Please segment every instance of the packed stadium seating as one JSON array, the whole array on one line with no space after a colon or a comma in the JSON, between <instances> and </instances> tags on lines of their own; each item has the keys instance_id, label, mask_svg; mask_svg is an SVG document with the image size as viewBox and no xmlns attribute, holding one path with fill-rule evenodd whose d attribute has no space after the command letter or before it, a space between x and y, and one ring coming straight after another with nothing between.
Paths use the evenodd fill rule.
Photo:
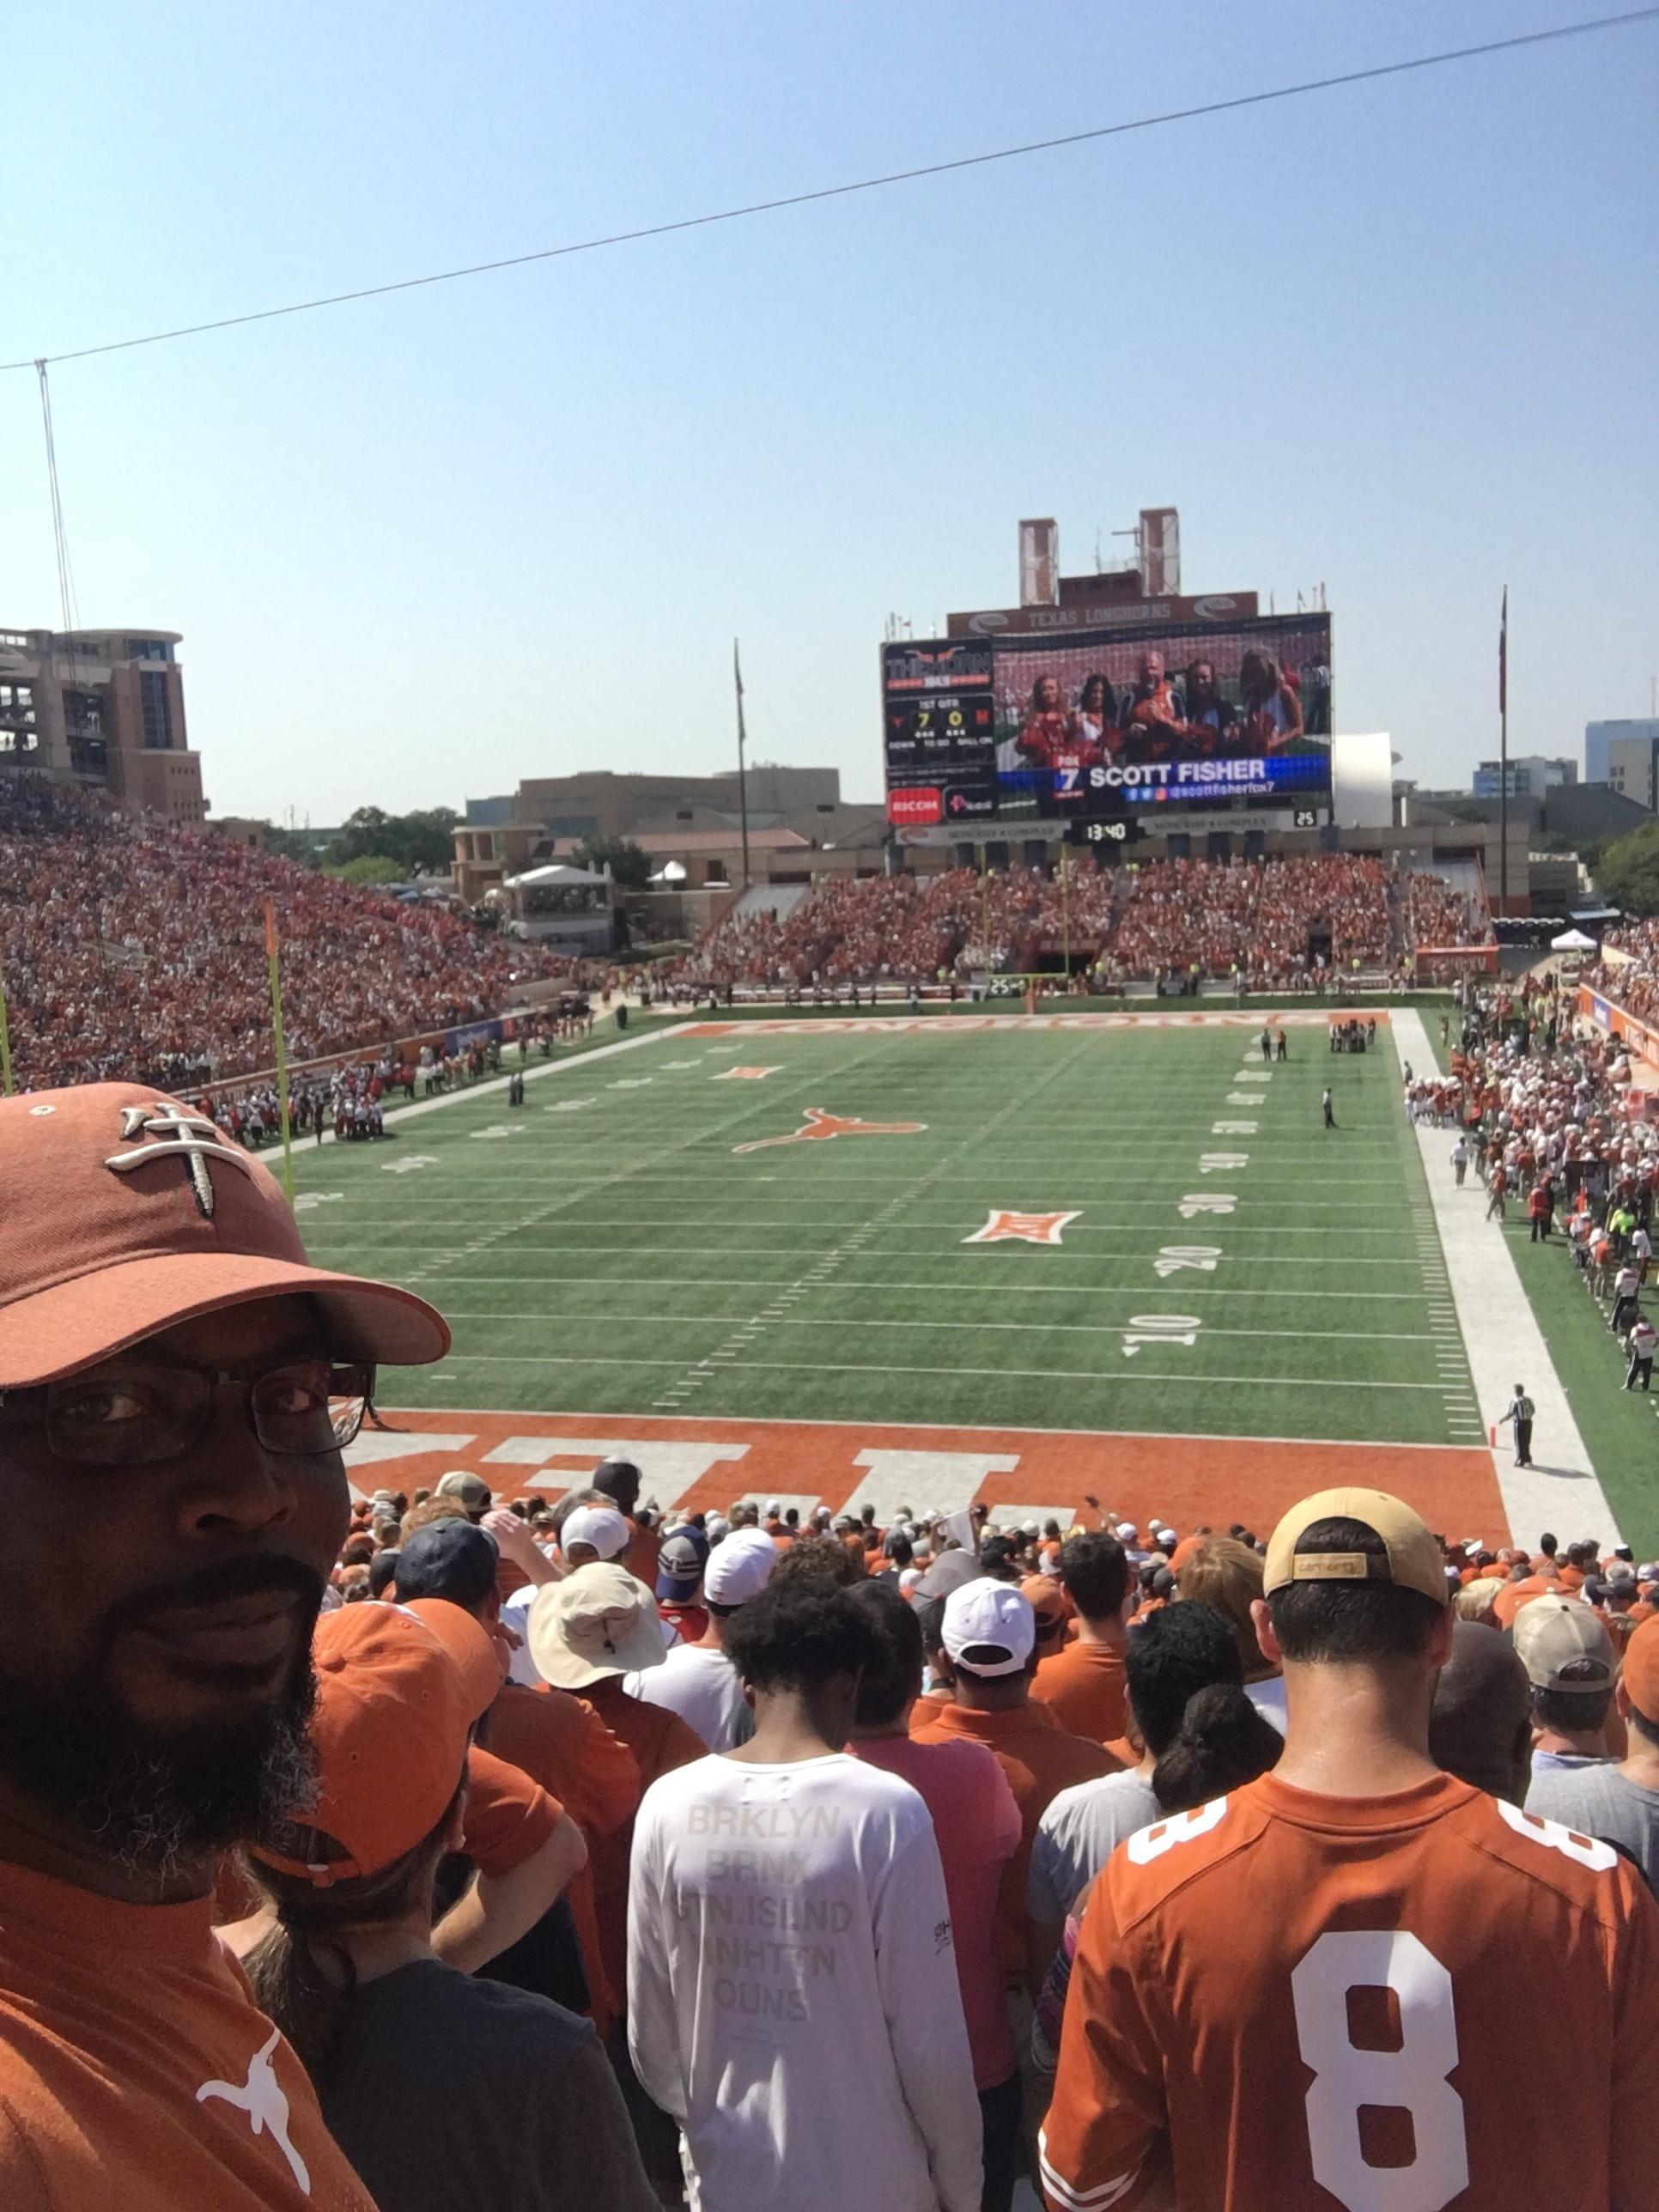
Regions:
<instances>
[{"instance_id":1,"label":"packed stadium seating","mask_svg":"<svg viewBox=\"0 0 1659 2212\"><path fill-rule=\"evenodd\" d=\"M1310 978L1319 958L1334 970L1395 969L1412 947L1490 943L1490 917L1437 874L1413 872L1396 878L1374 856L1328 854L1255 861L1156 860L1117 871L1074 866L1062 877L1032 868L861 878L824 885L780 924L769 914L728 915L676 973L687 986L719 990L933 981L984 970L1018 973L1067 948L1115 982L1153 981L1171 972L1290 984Z\"/></svg>"},{"instance_id":2,"label":"packed stadium seating","mask_svg":"<svg viewBox=\"0 0 1659 2212\"><path fill-rule=\"evenodd\" d=\"M1584 980L1594 988L1613 998L1629 1012L1649 1022L1659 1021L1659 920L1626 923L1606 936L1605 946L1630 957L1623 960L1599 962L1585 970Z\"/></svg>"},{"instance_id":3,"label":"packed stadium seating","mask_svg":"<svg viewBox=\"0 0 1659 2212\"><path fill-rule=\"evenodd\" d=\"M0 782L0 967L8 995L15 1080L26 1087L121 1075L179 1084L268 1068L273 1058L262 905L273 900L282 945L286 1044L292 1061L478 1018L509 1002L514 981L558 971L558 963L533 947L501 939L446 910L399 902L208 834L187 832L115 811L103 799L11 771Z\"/></svg>"}]
</instances>

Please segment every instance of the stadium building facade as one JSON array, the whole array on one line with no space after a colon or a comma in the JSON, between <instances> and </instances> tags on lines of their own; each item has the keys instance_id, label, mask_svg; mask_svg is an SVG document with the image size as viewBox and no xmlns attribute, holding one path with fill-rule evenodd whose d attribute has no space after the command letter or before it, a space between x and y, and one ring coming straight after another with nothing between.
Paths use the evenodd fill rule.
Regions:
<instances>
[{"instance_id":1,"label":"stadium building facade","mask_svg":"<svg viewBox=\"0 0 1659 2212\"><path fill-rule=\"evenodd\" d=\"M48 629L0 629L0 775L14 767L33 770L51 781L104 790L124 808L190 828L206 820L199 755L188 746L178 633L116 629L56 633Z\"/></svg>"}]
</instances>

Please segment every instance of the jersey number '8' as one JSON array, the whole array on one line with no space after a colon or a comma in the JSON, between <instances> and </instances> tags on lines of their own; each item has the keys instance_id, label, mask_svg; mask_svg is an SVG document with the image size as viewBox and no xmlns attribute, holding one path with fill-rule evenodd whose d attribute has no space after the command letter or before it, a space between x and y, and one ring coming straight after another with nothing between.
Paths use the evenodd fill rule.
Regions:
<instances>
[{"instance_id":1,"label":"jersey number '8'","mask_svg":"<svg viewBox=\"0 0 1659 2212\"><path fill-rule=\"evenodd\" d=\"M1407 1930L1328 1930L1316 1940L1291 1974L1300 2057L1316 2077L1307 2093L1306 2115L1313 2178L1350 2212L1437 2212L1469 2185L1469 2168L1463 2102L1448 2079L1459 2057L1451 1975L1420 1940ZM1498 1801L1497 1809L1515 1832L1597 1872L1606 1872L1618 1863L1612 1848ZM1356 1987L1390 1990L1399 2007L1400 2043L1393 2050L1360 2049L1351 2041L1347 1994ZM1360 2135L1359 2112L1364 2106L1406 2111L1412 2123L1415 2154L1409 2166L1379 2167L1366 2162ZM1143 1863L1218 1825L1225 1799L1157 1825L1130 1841L1129 1855Z\"/></svg>"}]
</instances>

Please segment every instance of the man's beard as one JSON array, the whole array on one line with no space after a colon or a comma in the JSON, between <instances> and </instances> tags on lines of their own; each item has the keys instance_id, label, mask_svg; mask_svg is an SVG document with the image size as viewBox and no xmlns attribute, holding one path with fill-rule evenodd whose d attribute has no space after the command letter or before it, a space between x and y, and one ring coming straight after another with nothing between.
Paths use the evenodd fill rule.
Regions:
<instances>
[{"instance_id":1,"label":"man's beard","mask_svg":"<svg viewBox=\"0 0 1659 2212\"><path fill-rule=\"evenodd\" d=\"M314 1793L315 1764L307 1732L316 1695L308 1632L278 1691L231 1717L172 1730L151 1727L125 1709L105 1662L113 1631L81 1668L58 1685L0 1670L0 1773L76 1823L97 1850L139 1879L167 1880L235 1843L264 1836L310 1805ZM275 1573L237 1578L240 1587L306 1587L302 1616L309 1624L320 1601L321 1580L294 1562L283 1561Z\"/></svg>"}]
</instances>

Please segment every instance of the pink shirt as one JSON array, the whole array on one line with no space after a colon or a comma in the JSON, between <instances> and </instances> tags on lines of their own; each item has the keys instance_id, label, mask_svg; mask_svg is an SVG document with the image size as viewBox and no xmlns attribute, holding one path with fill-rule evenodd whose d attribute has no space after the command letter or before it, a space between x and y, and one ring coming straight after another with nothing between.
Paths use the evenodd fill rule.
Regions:
<instances>
[{"instance_id":1,"label":"pink shirt","mask_svg":"<svg viewBox=\"0 0 1659 2212\"><path fill-rule=\"evenodd\" d=\"M848 1752L909 1784L922 1798L933 1818L952 1923L955 1956L975 2081L980 2091L1000 2086L1018 2070L1008 2021L996 1929L996 1911L1002 1872L1021 1842L1022 1822L1012 1790L993 1754L981 1745L964 1741L921 1744L903 1736L850 1741Z\"/></svg>"}]
</instances>

